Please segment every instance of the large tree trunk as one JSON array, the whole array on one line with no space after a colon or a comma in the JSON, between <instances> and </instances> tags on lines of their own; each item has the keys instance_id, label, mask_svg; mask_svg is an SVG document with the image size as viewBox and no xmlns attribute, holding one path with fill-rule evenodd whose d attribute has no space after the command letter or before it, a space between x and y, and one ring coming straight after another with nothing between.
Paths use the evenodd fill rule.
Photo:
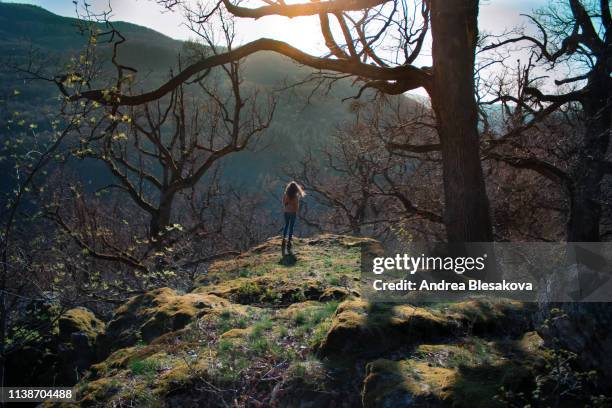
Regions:
<instances>
[{"instance_id":1,"label":"large tree trunk","mask_svg":"<svg viewBox=\"0 0 612 408\"><path fill-rule=\"evenodd\" d=\"M602 192L601 186L604 174L603 164L608 149L612 119L611 97L609 87L609 78L604 64L598 63L589 79L588 87L589 91L582 103L586 126L581 154L572 172L572 179L573 185L570 194L570 213L567 226L567 242L595 242L600 241L600 228Z\"/></svg>"},{"instance_id":2,"label":"large tree trunk","mask_svg":"<svg viewBox=\"0 0 612 408\"><path fill-rule=\"evenodd\" d=\"M479 138L477 126L477 107L475 97L474 71L477 34L478 0L432 0L431 17L433 48L433 84L430 94L437 121L437 126L442 150L445 203L445 214L444 218L449 242L492 242L493 236L490 215L479 151Z\"/></svg>"},{"instance_id":3,"label":"large tree trunk","mask_svg":"<svg viewBox=\"0 0 612 408\"><path fill-rule=\"evenodd\" d=\"M173 201L174 199L175 193L162 191L161 194L159 205L157 212L151 219L150 224L150 230L151 238L155 239L159 246L161 245L160 235L164 235L166 227L170 224L170 221Z\"/></svg>"}]
</instances>

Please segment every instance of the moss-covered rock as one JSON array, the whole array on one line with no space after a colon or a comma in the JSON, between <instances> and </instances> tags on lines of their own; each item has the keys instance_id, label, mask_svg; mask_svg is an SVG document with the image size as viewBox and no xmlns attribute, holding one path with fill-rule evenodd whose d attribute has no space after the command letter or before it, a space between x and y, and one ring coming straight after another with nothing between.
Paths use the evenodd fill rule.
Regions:
<instances>
[{"instance_id":1,"label":"moss-covered rock","mask_svg":"<svg viewBox=\"0 0 612 408\"><path fill-rule=\"evenodd\" d=\"M502 384L510 390L530 390L532 372L537 372L543 339L531 331L530 308L522 303L481 300L442 304L372 304L359 297L360 255L363 248L376 247L373 240L325 234L316 238L295 240L297 262L293 265L280 265L280 240L275 238L235 258L216 261L196 282L190 293L181 294L170 288L160 288L132 298L116 310L104 333L98 330L100 324L79 309L69 313L58 331L63 339L78 337L94 339L101 358L78 384L80 406L142 406L181 407L243 405L310 408L315 406L418 407L489 407Z\"/></svg>"},{"instance_id":2,"label":"moss-covered rock","mask_svg":"<svg viewBox=\"0 0 612 408\"><path fill-rule=\"evenodd\" d=\"M60 380L63 384L70 385L75 383L82 377L85 372L96 360L96 346L98 338L104 333L104 323L100 320L90 311L84 308L75 308L69 310L62 314L58 321L58 325L59 331L58 336L57 355L58 361L56 370L60 375Z\"/></svg>"},{"instance_id":3,"label":"moss-covered rock","mask_svg":"<svg viewBox=\"0 0 612 408\"><path fill-rule=\"evenodd\" d=\"M172 349L166 343L146 346L131 347L115 351L104 361L92 366L89 375L77 387L77 396L78 406L89 407L96 406L122 406L128 403L138 406L167 406L161 401L173 392L184 387L201 376L208 365L209 359L199 358L182 353L186 347Z\"/></svg>"},{"instance_id":4,"label":"moss-covered rock","mask_svg":"<svg viewBox=\"0 0 612 408\"><path fill-rule=\"evenodd\" d=\"M331 327L324 341L320 346L320 352L325 356L348 353L352 354L369 353L388 349L419 340L429 340L449 335L456 326L455 322L437 313L425 308L402 305L384 305L370 304L363 300L352 300L340 304L333 318Z\"/></svg>"},{"instance_id":5,"label":"moss-covered rock","mask_svg":"<svg viewBox=\"0 0 612 408\"><path fill-rule=\"evenodd\" d=\"M132 298L126 303L117 309L112 319L109 323L105 334L100 336L98 350L101 357L107 356L111 351L133 345L139 341L150 342L165 333L178 330L184 327L194 319L208 313L218 312L231 304L227 300L211 294L192 293L181 295L169 288L160 288Z\"/></svg>"},{"instance_id":6,"label":"moss-covered rock","mask_svg":"<svg viewBox=\"0 0 612 408\"><path fill-rule=\"evenodd\" d=\"M533 315L537 310L536 304L503 299L496 300L488 299L477 299L454 303L443 307L441 311L446 314L452 319L471 329L473 334L488 334L511 335L518 335L533 329Z\"/></svg>"},{"instance_id":7,"label":"moss-covered rock","mask_svg":"<svg viewBox=\"0 0 612 408\"><path fill-rule=\"evenodd\" d=\"M96 359L96 343L98 336L104 332L104 323L87 309L79 307L60 313L58 309L55 317L48 313L47 318L55 320L55 324L47 329L49 333L43 334L41 342L34 342L30 346L8 354L6 363L8 375L7 384L11 385L54 386L63 385L67 386L75 384Z\"/></svg>"},{"instance_id":8,"label":"moss-covered rock","mask_svg":"<svg viewBox=\"0 0 612 408\"><path fill-rule=\"evenodd\" d=\"M531 327L530 314L533 310L521 303L506 301L494 302L486 300L464 302L441 307L422 307L398 304L371 304L364 300L351 300L343 303L338 307L329 332L320 347L321 354L329 356L339 353L350 353L355 354L382 351L402 346L444 338L451 335L496 333L502 335L514 333L522 333Z\"/></svg>"},{"instance_id":9,"label":"moss-covered rock","mask_svg":"<svg viewBox=\"0 0 612 408\"><path fill-rule=\"evenodd\" d=\"M450 390L455 382L456 372L451 369L436 367L431 367L425 363L410 361L393 361L381 359L368 364L362 392L362 401L364 408L385 407L413 407L418 408L451 407Z\"/></svg>"},{"instance_id":10,"label":"moss-covered rock","mask_svg":"<svg viewBox=\"0 0 612 408\"><path fill-rule=\"evenodd\" d=\"M378 360L367 365L362 397L364 408L406 406L422 408L438 407L481 408L504 407L503 403L497 399L503 389L513 389L517 392L530 392L533 385L533 375L528 369L518 364L499 359L490 365L475 366L465 365L451 368L438 366L422 361L412 360L398 361Z\"/></svg>"},{"instance_id":11,"label":"moss-covered rock","mask_svg":"<svg viewBox=\"0 0 612 408\"><path fill-rule=\"evenodd\" d=\"M71 309L62 314L58 321L59 333L59 338L64 341L69 341L73 333L81 333L91 340L94 341L96 337L104 332L105 324L90 311L87 309L80 307L78 308Z\"/></svg>"},{"instance_id":12,"label":"moss-covered rock","mask_svg":"<svg viewBox=\"0 0 612 408\"><path fill-rule=\"evenodd\" d=\"M469 337L458 343L446 344L426 344L418 346L409 358L396 361L380 359L367 364L365 377L362 390L362 402L364 407L393 407L397 406L477 408L502 407L506 406L501 398L503 390L530 395L535 387L535 378L542 355L540 347L542 340L532 333L528 333L519 340L498 342L486 341L476 337Z\"/></svg>"},{"instance_id":13,"label":"moss-covered rock","mask_svg":"<svg viewBox=\"0 0 612 408\"><path fill-rule=\"evenodd\" d=\"M285 277L274 277L267 275L262 277L233 279L226 282L196 288L193 293L209 294L223 298L235 303L246 305L275 305L279 306L302 302L306 300L316 300L325 301L345 299L353 294L344 288L329 285L323 280L310 278L295 280Z\"/></svg>"}]
</instances>

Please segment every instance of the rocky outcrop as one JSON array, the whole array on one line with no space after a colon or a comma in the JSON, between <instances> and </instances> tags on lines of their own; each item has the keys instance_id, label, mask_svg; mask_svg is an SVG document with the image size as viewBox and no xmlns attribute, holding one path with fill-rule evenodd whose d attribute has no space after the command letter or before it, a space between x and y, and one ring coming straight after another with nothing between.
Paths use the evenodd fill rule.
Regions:
<instances>
[{"instance_id":1,"label":"rocky outcrop","mask_svg":"<svg viewBox=\"0 0 612 408\"><path fill-rule=\"evenodd\" d=\"M104 333L105 324L90 311L84 308L75 308L68 311L61 316L58 321L59 334L58 335L59 343L57 347L57 353L61 375L64 380L63 384L73 384L82 378L85 372L96 360L96 344L98 337Z\"/></svg>"},{"instance_id":2,"label":"rocky outcrop","mask_svg":"<svg viewBox=\"0 0 612 408\"><path fill-rule=\"evenodd\" d=\"M441 339L453 335L483 334L496 332L500 334L523 333L531 328L532 320L530 316L535 310L528 305L512 301L495 302L482 300L463 302L436 309L402 304L392 305L370 304L363 300L355 300L342 303L334 315L331 328L319 350L324 357L340 353L375 353L407 345Z\"/></svg>"},{"instance_id":3,"label":"rocky outcrop","mask_svg":"<svg viewBox=\"0 0 612 408\"><path fill-rule=\"evenodd\" d=\"M535 388L533 373L543 357L541 349L542 341L537 334L530 332L517 341L500 343L483 341L477 338L470 338L460 343L425 345L419 346L409 359L394 360L378 359L366 365L366 373L362 389L362 403L364 408L401 407L429 408L462 407L485 408L509 406L503 401L503 389L509 389L516 393L531 393ZM521 360L516 361L508 357L521 355Z\"/></svg>"},{"instance_id":4,"label":"rocky outcrop","mask_svg":"<svg viewBox=\"0 0 612 408\"><path fill-rule=\"evenodd\" d=\"M533 307L523 303L481 298L457 303L412 305L371 303L359 297L360 258L363 246L374 247L372 240L329 235L296 241L297 262L287 265L280 263L280 240L273 239L236 258L217 261L195 283L190 293L180 293L167 287L153 290L131 298L117 309L103 332L101 322L81 309L73 310L59 325L58 337L74 352L89 356L94 345L100 360L88 368L86 377L77 384L79 406L145 406L176 407L263 406L306 408L322 406L381 407L469 407L522 406L535 401L536 379L553 378L544 341L533 329ZM571 347L588 347L600 354L606 350L586 333L577 336L575 321L549 318L545 339L567 333L578 342ZM579 326L581 330L598 329L594 326ZM79 372L88 361L77 362Z\"/></svg>"},{"instance_id":5,"label":"rocky outcrop","mask_svg":"<svg viewBox=\"0 0 612 408\"><path fill-rule=\"evenodd\" d=\"M104 323L89 310L85 308L80 307L65 311L58 317L54 317L49 312L48 319L55 322L50 334L45 337L41 341L8 356L6 365L8 371L11 375L8 380L8 384L21 386L28 385L48 386L55 385L73 385L82 378L87 370L96 360L96 344L98 336L104 333Z\"/></svg>"},{"instance_id":6,"label":"rocky outcrop","mask_svg":"<svg viewBox=\"0 0 612 408\"><path fill-rule=\"evenodd\" d=\"M160 288L134 297L116 310L112 319L108 324L106 331L98 340L98 352L101 359L107 356L114 350L131 346L140 341L147 343L164 334L181 329L196 318L213 311L218 311L230 304L227 300L211 294L192 293L181 295L169 288Z\"/></svg>"},{"instance_id":7,"label":"rocky outcrop","mask_svg":"<svg viewBox=\"0 0 612 408\"><path fill-rule=\"evenodd\" d=\"M377 360L366 365L366 376L364 382L362 394L362 401L364 408L385 407L403 407L426 408L451 407L452 403L449 391L455 382L456 372L451 369L439 367L432 367L425 363L410 361Z\"/></svg>"},{"instance_id":8,"label":"rocky outcrop","mask_svg":"<svg viewBox=\"0 0 612 408\"><path fill-rule=\"evenodd\" d=\"M392 348L416 339L415 336L421 339L430 339L450 335L453 329L453 323L444 317L424 308L401 305L395 306L382 306L372 305L362 300L355 300L342 303L338 308L333 318L332 325L324 341L320 347L320 351L323 356L329 356L340 353L373 353Z\"/></svg>"}]
</instances>

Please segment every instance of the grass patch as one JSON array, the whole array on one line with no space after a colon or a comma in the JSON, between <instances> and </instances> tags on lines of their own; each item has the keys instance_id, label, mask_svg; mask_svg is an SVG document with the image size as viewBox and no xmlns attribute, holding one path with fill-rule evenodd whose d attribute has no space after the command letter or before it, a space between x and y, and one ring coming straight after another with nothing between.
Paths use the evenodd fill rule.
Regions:
<instances>
[{"instance_id":1,"label":"grass patch","mask_svg":"<svg viewBox=\"0 0 612 408\"><path fill-rule=\"evenodd\" d=\"M130 372L134 376L138 376L145 377L148 382L152 382L155 378L157 372L163 365L161 361L153 358L148 358L148 359L132 361L129 365Z\"/></svg>"},{"instance_id":2,"label":"grass patch","mask_svg":"<svg viewBox=\"0 0 612 408\"><path fill-rule=\"evenodd\" d=\"M263 336L265 331L269 331L274 326L272 321L269 317L266 317L252 325L251 333L249 335L249 339L255 339L259 338Z\"/></svg>"},{"instance_id":3,"label":"grass patch","mask_svg":"<svg viewBox=\"0 0 612 408\"><path fill-rule=\"evenodd\" d=\"M338 307L339 301L333 301L323 304L299 311L293 315L292 322L295 327L292 334L297 337L305 337L309 346L313 347L322 342L325 338L331 326L331 317Z\"/></svg>"},{"instance_id":4,"label":"grass patch","mask_svg":"<svg viewBox=\"0 0 612 408\"><path fill-rule=\"evenodd\" d=\"M337 301L333 301L320 305L322 306L317 306L301 311L297 312L293 317L293 321L294 325L299 326L307 326L308 328L312 328L324 320L330 317L336 310L338 306L339 302Z\"/></svg>"},{"instance_id":5,"label":"grass patch","mask_svg":"<svg viewBox=\"0 0 612 408\"><path fill-rule=\"evenodd\" d=\"M246 318L243 316L233 314L229 311L223 311L220 315L217 324L217 331L220 335L230 330L238 328L242 329L246 328L248 323Z\"/></svg>"},{"instance_id":6,"label":"grass patch","mask_svg":"<svg viewBox=\"0 0 612 408\"><path fill-rule=\"evenodd\" d=\"M253 338L251 339L250 346L252 350L253 351L258 354L263 354L267 352L269 350L270 346L266 337L261 337L257 338Z\"/></svg>"}]
</instances>

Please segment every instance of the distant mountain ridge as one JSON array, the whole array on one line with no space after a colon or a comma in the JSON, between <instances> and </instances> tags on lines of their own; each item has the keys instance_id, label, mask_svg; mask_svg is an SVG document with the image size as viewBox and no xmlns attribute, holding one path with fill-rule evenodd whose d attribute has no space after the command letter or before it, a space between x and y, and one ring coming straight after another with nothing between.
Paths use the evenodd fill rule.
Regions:
<instances>
[{"instance_id":1,"label":"distant mountain ridge","mask_svg":"<svg viewBox=\"0 0 612 408\"><path fill-rule=\"evenodd\" d=\"M263 140L267 148L257 152L242 152L228 158L223 165L229 177L242 184L251 185L259 183L269 176L280 177L283 163L303 155L306 150L324 143L339 124L352 118L347 103L342 104L341 99L356 93L357 89L352 89L349 81L344 81L335 86L329 95L310 95L312 88L306 86L277 94L280 98L273 123ZM0 3L0 63L4 62L6 67L11 59L24 58L33 50L58 62L78 54L87 37L79 35L76 18L58 16L38 6L10 3ZM176 69L178 56L184 44L148 28L125 22L114 22L115 27L128 39L119 49L119 61L137 69L139 78L146 78L141 87L149 89L154 88L167 79L171 69ZM20 91L20 98L11 98L11 106L3 109L0 105L0 120L8 120L14 110L28 117L28 122L37 122L45 112L52 113L56 111L58 91L54 85L45 81L25 83L15 79L13 72L0 69L0 103L12 97L14 90ZM248 58L245 62L245 85L271 90L277 89L285 83L291 84L303 80L312 70L298 65L286 58L272 53L259 53ZM88 174L87 168L78 173Z\"/></svg>"},{"instance_id":2,"label":"distant mountain ridge","mask_svg":"<svg viewBox=\"0 0 612 408\"><path fill-rule=\"evenodd\" d=\"M0 3L0 32L3 36L0 40L0 44L19 38L29 39L37 45L59 50L71 48L78 42L75 29L80 21L76 18L59 16L39 6L26 4L10 3ZM135 35L141 39L154 40L154 45L164 48L180 47L183 42L171 38L152 29L127 22L118 21L113 23L117 29L128 36L133 40Z\"/></svg>"}]
</instances>

